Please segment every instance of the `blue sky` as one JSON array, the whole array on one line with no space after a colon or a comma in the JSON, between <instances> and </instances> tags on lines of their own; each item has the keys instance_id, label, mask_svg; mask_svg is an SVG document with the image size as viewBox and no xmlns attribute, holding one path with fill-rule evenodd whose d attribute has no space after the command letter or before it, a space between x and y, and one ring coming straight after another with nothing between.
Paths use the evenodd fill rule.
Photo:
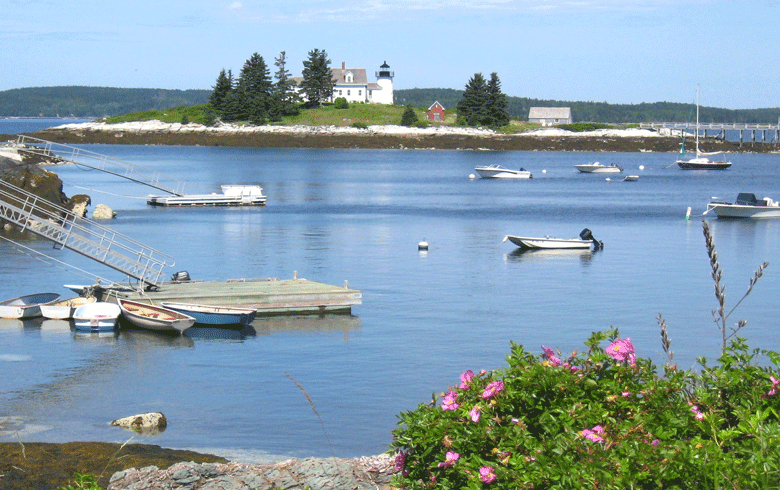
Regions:
<instances>
[{"instance_id":1,"label":"blue sky","mask_svg":"<svg viewBox=\"0 0 780 490\"><path fill-rule=\"evenodd\" d=\"M728 108L780 107L780 52L777 48L780 18L780 0L727 1L723 0L204 0L5 0L0 26L0 90L25 87L71 85L181 89L211 89L222 67L238 74L245 60L257 51L273 69L273 59L285 50L290 73L298 76L310 49L325 49L333 65L367 69L370 76L386 60L395 74L395 88L463 88L473 74L497 72L506 95L546 99L634 104L644 102L695 102L696 85L701 84L701 105Z\"/></svg>"}]
</instances>

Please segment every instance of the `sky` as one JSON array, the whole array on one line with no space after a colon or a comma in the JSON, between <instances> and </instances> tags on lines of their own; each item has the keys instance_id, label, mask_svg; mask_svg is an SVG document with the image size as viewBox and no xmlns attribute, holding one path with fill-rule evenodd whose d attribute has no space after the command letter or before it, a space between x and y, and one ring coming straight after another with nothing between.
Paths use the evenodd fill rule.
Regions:
<instances>
[{"instance_id":1,"label":"sky","mask_svg":"<svg viewBox=\"0 0 780 490\"><path fill-rule=\"evenodd\" d=\"M385 60L394 72L394 88L464 88L473 75L497 73L503 93L512 96L569 101L587 101L627 104L662 102L695 103L698 84L702 106L736 109L780 107L780 52L777 48L780 19L780 0L272 0L5 0L0 24L0 89L71 85L133 88L212 89L222 68L238 75L245 61L257 52L274 72L274 60L284 50L291 75L299 76L311 49L325 50L333 67L366 68L370 80Z\"/></svg>"}]
</instances>

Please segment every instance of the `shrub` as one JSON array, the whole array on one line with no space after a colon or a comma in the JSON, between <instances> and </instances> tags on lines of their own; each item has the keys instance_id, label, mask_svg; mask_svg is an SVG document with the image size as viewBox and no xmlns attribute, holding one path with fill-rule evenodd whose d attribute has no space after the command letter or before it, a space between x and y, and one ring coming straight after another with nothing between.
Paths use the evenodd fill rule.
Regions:
<instances>
[{"instance_id":1,"label":"shrub","mask_svg":"<svg viewBox=\"0 0 780 490\"><path fill-rule=\"evenodd\" d=\"M513 342L504 370L462 373L459 384L449 388L439 401L419 405L415 410L401 414L391 447L397 451L395 485L404 489L439 488L443 489L486 488L560 489L581 488L615 489L638 488L775 488L780 487L780 406L780 355L772 351L750 350L744 340L733 335L745 324L741 320L730 336L726 335L718 364L711 367L705 358L699 358L699 371L680 370L674 365L665 323L659 314L662 344L669 361L659 370L650 359L638 357L630 338L621 338L617 329L593 333L585 343L587 350L565 356L546 347L536 356ZM725 311L717 258L706 222L703 226L721 310ZM765 262L751 281L748 294L766 266ZM721 314L717 328L726 331L725 316Z\"/></svg>"},{"instance_id":2,"label":"shrub","mask_svg":"<svg viewBox=\"0 0 780 490\"><path fill-rule=\"evenodd\" d=\"M335 99L334 104L334 108L337 109L345 109L349 108L349 105L345 97L340 97Z\"/></svg>"},{"instance_id":3,"label":"shrub","mask_svg":"<svg viewBox=\"0 0 780 490\"><path fill-rule=\"evenodd\" d=\"M412 104L408 104L402 116L400 125L409 127L413 125L418 122L418 118L416 113L411 105Z\"/></svg>"},{"instance_id":4,"label":"shrub","mask_svg":"<svg viewBox=\"0 0 780 490\"><path fill-rule=\"evenodd\" d=\"M360 129L368 129L368 125L366 123L362 122L353 122L351 125L352 127Z\"/></svg>"}]
</instances>

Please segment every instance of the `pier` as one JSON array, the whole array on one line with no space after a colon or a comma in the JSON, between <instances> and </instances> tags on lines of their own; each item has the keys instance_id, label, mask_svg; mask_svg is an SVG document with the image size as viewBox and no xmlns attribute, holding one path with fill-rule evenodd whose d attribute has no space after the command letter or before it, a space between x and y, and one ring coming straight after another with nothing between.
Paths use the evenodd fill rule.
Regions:
<instances>
[{"instance_id":1,"label":"pier","mask_svg":"<svg viewBox=\"0 0 780 490\"><path fill-rule=\"evenodd\" d=\"M745 132L750 136L749 141L754 144L757 142L756 136L760 132L760 143L780 144L780 120L777 124L724 123L699 123L698 125L694 122L688 123L672 122L640 123L639 127L643 129L651 129L655 130L666 129L671 130L690 131L692 135L698 130L700 136L708 137L708 132L715 132L715 138L726 140L726 131L735 131L739 132L739 140L740 146L745 142ZM769 133L770 139L766 138Z\"/></svg>"}]
</instances>

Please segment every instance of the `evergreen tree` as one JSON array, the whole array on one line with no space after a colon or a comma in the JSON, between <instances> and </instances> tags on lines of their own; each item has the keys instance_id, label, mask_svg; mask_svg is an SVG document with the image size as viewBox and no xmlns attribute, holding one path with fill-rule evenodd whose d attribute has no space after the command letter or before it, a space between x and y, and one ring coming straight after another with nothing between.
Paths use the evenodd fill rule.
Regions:
<instances>
[{"instance_id":1,"label":"evergreen tree","mask_svg":"<svg viewBox=\"0 0 780 490\"><path fill-rule=\"evenodd\" d=\"M304 68L302 72L303 78L301 85L302 90L308 100L308 104L313 107L317 107L327 100L332 97L335 84L330 68L330 60L327 59L327 53L318 49L314 49L308 53L308 59L303 62Z\"/></svg>"},{"instance_id":2,"label":"evergreen tree","mask_svg":"<svg viewBox=\"0 0 780 490\"><path fill-rule=\"evenodd\" d=\"M298 107L299 97L297 93L294 89L296 83L291 79L289 71L286 68L286 54L283 50L273 64L278 68L274 75L276 81L273 88L271 106L269 112L269 118L273 121L280 121L283 116L291 116L299 114Z\"/></svg>"},{"instance_id":3,"label":"evergreen tree","mask_svg":"<svg viewBox=\"0 0 780 490\"><path fill-rule=\"evenodd\" d=\"M248 120L254 124L263 124L267 119L270 105L272 85L269 71L262 56L255 52L245 63L240 73L236 89L239 101L238 118Z\"/></svg>"},{"instance_id":4,"label":"evergreen tree","mask_svg":"<svg viewBox=\"0 0 780 490\"><path fill-rule=\"evenodd\" d=\"M485 123L486 118L488 97L486 81L481 73L476 73L469 81L466 86L462 97L457 106L458 116L467 126L478 126Z\"/></svg>"},{"instance_id":5,"label":"evergreen tree","mask_svg":"<svg viewBox=\"0 0 780 490\"><path fill-rule=\"evenodd\" d=\"M214 87L209 99L209 104L217 113L221 113L223 111L226 97L233 87L232 77L232 73L226 71L222 69L217 79Z\"/></svg>"},{"instance_id":6,"label":"evergreen tree","mask_svg":"<svg viewBox=\"0 0 780 490\"><path fill-rule=\"evenodd\" d=\"M408 104L402 116L401 121L401 125L409 127L413 125L418 122L418 118L411 104Z\"/></svg>"},{"instance_id":7,"label":"evergreen tree","mask_svg":"<svg viewBox=\"0 0 780 490\"><path fill-rule=\"evenodd\" d=\"M493 72L487 86L487 118L484 124L494 128L505 126L509 123L510 118L508 110L508 102L506 96L501 91L501 85L497 73Z\"/></svg>"}]
</instances>

